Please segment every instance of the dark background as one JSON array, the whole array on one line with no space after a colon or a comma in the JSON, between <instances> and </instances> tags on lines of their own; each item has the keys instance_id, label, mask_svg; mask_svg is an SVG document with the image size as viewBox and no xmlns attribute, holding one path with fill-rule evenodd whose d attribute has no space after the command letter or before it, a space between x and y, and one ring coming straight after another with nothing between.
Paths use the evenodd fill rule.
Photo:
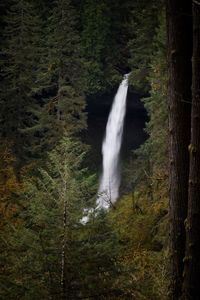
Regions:
<instances>
[{"instance_id":1,"label":"dark background","mask_svg":"<svg viewBox=\"0 0 200 300\"><path fill-rule=\"evenodd\" d=\"M101 149L106 127L108 117L114 97L118 89L116 88L110 93L94 97L87 98L87 106L86 108L88 116L88 130L84 134L84 140L87 144L91 145L90 160L90 167L95 170L100 170L102 161ZM144 131L145 123L147 120L147 115L142 102L141 101L139 95L135 93L129 89L127 97L127 107L124 126L123 138L122 142L121 155L122 161L128 160L131 154L131 150L138 148L145 140L147 136Z\"/></svg>"}]
</instances>

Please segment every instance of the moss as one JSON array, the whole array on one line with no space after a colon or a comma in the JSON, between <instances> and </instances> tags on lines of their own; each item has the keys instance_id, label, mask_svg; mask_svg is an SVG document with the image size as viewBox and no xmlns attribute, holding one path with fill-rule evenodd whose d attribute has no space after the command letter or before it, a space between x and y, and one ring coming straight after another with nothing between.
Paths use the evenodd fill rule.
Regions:
<instances>
[{"instance_id":1,"label":"moss","mask_svg":"<svg viewBox=\"0 0 200 300\"><path fill-rule=\"evenodd\" d=\"M188 151L192 154L192 153L196 153L196 151L197 151L195 146L192 144L191 143L188 147Z\"/></svg>"}]
</instances>

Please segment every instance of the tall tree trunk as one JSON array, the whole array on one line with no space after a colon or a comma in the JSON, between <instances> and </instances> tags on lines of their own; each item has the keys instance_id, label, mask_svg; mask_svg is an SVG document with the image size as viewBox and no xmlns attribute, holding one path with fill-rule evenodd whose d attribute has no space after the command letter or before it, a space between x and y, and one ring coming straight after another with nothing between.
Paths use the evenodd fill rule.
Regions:
<instances>
[{"instance_id":1,"label":"tall tree trunk","mask_svg":"<svg viewBox=\"0 0 200 300\"><path fill-rule=\"evenodd\" d=\"M192 68L191 64L192 50L192 7L191 0L166 0L167 34L168 66L169 70L168 93L169 119L169 178L170 232L170 259L171 269L170 300L177 300L181 294L182 286L183 260L185 253L185 232L184 221L187 217L188 195L189 159L188 146L190 142L191 90L191 78Z\"/></svg>"},{"instance_id":2,"label":"tall tree trunk","mask_svg":"<svg viewBox=\"0 0 200 300\"><path fill-rule=\"evenodd\" d=\"M193 0L193 57L192 61L193 67L192 96L192 109L191 132L191 143L189 147L190 153L190 164L189 187L189 195L188 216L186 229L187 241L184 271L183 299L200 300L200 0Z\"/></svg>"},{"instance_id":3,"label":"tall tree trunk","mask_svg":"<svg viewBox=\"0 0 200 300\"><path fill-rule=\"evenodd\" d=\"M67 204L65 199L64 198L63 213L63 233L62 244L61 261L61 298L62 300L66 300L67 299L66 288L66 277L65 279L66 271L66 231L67 223L66 225L67 219ZM66 193L65 186L65 182L64 185L64 190Z\"/></svg>"}]
</instances>

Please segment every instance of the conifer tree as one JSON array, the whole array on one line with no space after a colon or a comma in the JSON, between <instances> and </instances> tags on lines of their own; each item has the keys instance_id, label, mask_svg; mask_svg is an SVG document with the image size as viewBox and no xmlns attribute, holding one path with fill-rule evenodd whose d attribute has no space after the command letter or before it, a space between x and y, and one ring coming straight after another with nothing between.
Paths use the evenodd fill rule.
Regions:
<instances>
[{"instance_id":1,"label":"conifer tree","mask_svg":"<svg viewBox=\"0 0 200 300\"><path fill-rule=\"evenodd\" d=\"M129 83L133 86L135 90L144 95L149 91L150 87L148 79L150 68L150 64L151 56L153 52L154 48L154 39L156 32L155 30L159 23L159 12L162 11L163 5L162 1L155 0L151 1L141 0L143 1L135 1L133 5L132 12L132 18L130 22L130 27L132 31L132 38L129 39L128 45L130 53L129 63L131 67L132 71L129 79Z\"/></svg>"},{"instance_id":2,"label":"conifer tree","mask_svg":"<svg viewBox=\"0 0 200 300\"><path fill-rule=\"evenodd\" d=\"M35 123L34 116L30 111L32 106L34 106L33 90L34 88L37 76L37 67L36 63L40 55L39 46L39 34L38 36L40 22L32 2L24 0L21 1L13 0L5 19L5 30L3 50L2 52L3 58L2 64L3 63L1 75L3 79L1 87L1 113L0 117L1 127L1 136L9 138L13 141L13 150L18 159L17 164L22 165L25 158L24 152L30 141L30 139L23 131L26 127L31 126Z\"/></svg>"},{"instance_id":3,"label":"conifer tree","mask_svg":"<svg viewBox=\"0 0 200 300\"><path fill-rule=\"evenodd\" d=\"M154 29L155 35L152 39L151 49L152 53L149 57L149 64L146 65L148 69L148 76L145 80L142 78L138 81L141 88L143 86L145 81L148 80L149 91L149 95L141 99L148 115L145 131L147 134L147 139L139 148L134 151L131 165L128 166L128 171L130 174L127 179L126 185L130 187L133 191L139 186L143 186L146 194L146 189L148 186L148 196L149 200L155 200L153 195L154 191L158 191L159 186L163 188L163 192L166 193L167 187L167 157L168 152L167 145L167 112L166 89L167 74L166 55L166 51L165 47L166 41L166 26L163 11L159 19L159 26ZM145 90L141 90L144 95Z\"/></svg>"},{"instance_id":4,"label":"conifer tree","mask_svg":"<svg viewBox=\"0 0 200 300\"><path fill-rule=\"evenodd\" d=\"M121 76L118 67L119 63L123 58L122 49L125 47L120 44L122 38L120 38L123 30L123 40L125 35L123 26L122 25L121 15L124 8L115 1L109 1L109 4L106 0L95 1L87 0L83 2L82 15L81 47L84 58L84 64L86 80L86 87L85 88L86 94L102 93L113 88L113 86L119 82ZM120 35L119 34L118 30L120 31Z\"/></svg>"},{"instance_id":5,"label":"conifer tree","mask_svg":"<svg viewBox=\"0 0 200 300\"><path fill-rule=\"evenodd\" d=\"M89 0L84 3L83 15L82 20L83 25L82 38L82 45L84 56L86 61L87 79L87 89L88 93L92 93L101 89L103 84L104 78L103 59L105 59L104 52L108 51L107 50L108 38L110 26L108 14L108 7L105 3L105 1L93 1Z\"/></svg>"},{"instance_id":6,"label":"conifer tree","mask_svg":"<svg viewBox=\"0 0 200 300\"><path fill-rule=\"evenodd\" d=\"M99 211L94 211L90 214L90 218L87 224L82 229L79 239L81 246L78 253L80 257L79 272L76 283L78 292L76 295L77 299L82 298L107 299L121 299L123 293L121 287L117 286L117 281L122 274L122 271L119 258L121 247L119 239L110 225L107 212L101 210Z\"/></svg>"},{"instance_id":7,"label":"conifer tree","mask_svg":"<svg viewBox=\"0 0 200 300\"><path fill-rule=\"evenodd\" d=\"M84 149L81 143L70 139L66 137L62 141L49 155L46 166L40 170L38 178L26 178L25 188L24 192L20 194L17 213L19 222L12 225L8 223L7 234L2 236L2 243L4 251L4 267L6 271L3 278L4 289L1 292L3 298L14 299L34 299L38 298L43 299L74 299L79 291L73 288L81 283L77 281L80 265L80 261L81 257L79 257L81 242L80 231L84 225L80 222L84 208L92 204L92 199L94 191L94 177L87 174L87 170L83 169L81 165L84 157Z\"/></svg>"},{"instance_id":8,"label":"conifer tree","mask_svg":"<svg viewBox=\"0 0 200 300\"><path fill-rule=\"evenodd\" d=\"M85 101L83 91L83 74L82 59L80 53L80 39L78 29L78 17L74 7L70 0L65 1L59 0L55 2L49 21L50 25L49 38L48 42L49 50L48 66L51 76L51 82L54 87L55 93L55 97L48 100L44 108L44 116L46 111L47 118L46 116L47 126L51 127L51 133L55 138L60 131L60 137L66 131L69 133L76 133L85 128L85 113L83 112L85 107ZM48 126L48 119L50 123Z\"/></svg>"}]
</instances>

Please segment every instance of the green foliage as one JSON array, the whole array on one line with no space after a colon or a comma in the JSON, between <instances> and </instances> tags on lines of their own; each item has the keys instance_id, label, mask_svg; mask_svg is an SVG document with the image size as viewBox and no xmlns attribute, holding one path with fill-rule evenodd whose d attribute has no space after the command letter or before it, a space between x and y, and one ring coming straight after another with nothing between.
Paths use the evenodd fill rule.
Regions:
<instances>
[{"instance_id":1,"label":"green foliage","mask_svg":"<svg viewBox=\"0 0 200 300\"><path fill-rule=\"evenodd\" d=\"M19 204L22 208L18 215L19 223L12 225L8 224L3 236L1 241L2 245L4 265L5 272L2 277L3 287L1 294L3 298L16 299L50 299L60 299L62 292L61 280L63 266L65 287L64 294L70 299L76 299L84 297L94 297L101 299L116 299L123 291L115 284L121 273L120 266L117 260L120 248L119 240L109 224L106 213L102 211L90 216L90 220L85 226L81 222L84 207L89 207L93 205L96 188L94 176L87 176L87 170L81 168L85 154L81 143L65 137L54 151L50 152L45 169L40 170L38 178L25 179L25 192L20 194ZM62 260L64 252L64 261Z\"/></svg>"},{"instance_id":2,"label":"green foliage","mask_svg":"<svg viewBox=\"0 0 200 300\"><path fill-rule=\"evenodd\" d=\"M44 1L13 0L1 6L7 17L0 20L1 31L4 35L1 42L3 49L1 55L2 77L1 93L2 91L0 120L2 127L1 132L0 163L1 229L2 233L1 242L2 258L1 275L2 287L0 297L7 299L33 300L38 299L114 299L165 299L167 283L166 254L167 203L166 144L167 131L165 38L165 27L163 15L158 19L158 12L162 4L158 5L158 1L113 1L70 0ZM95 176L91 176L84 167L86 159L86 147L81 144L77 137L86 126L85 101L85 94L96 94L111 90L121 79L121 73L126 73L131 67L132 71L129 83L143 94L149 94L143 101L149 116L146 128L149 138L134 154L132 161L126 171L125 190L131 193L123 198L108 212L94 210L97 189ZM80 221L86 208L90 213L89 221L85 225ZM28 164L22 169L25 159Z\"/></svg>"},{"instance_id":3,"label":"green foliage","mask_svg":"<svg viewBox=\"0 0 200 300\"><path fill-rule=\"evenodd\" d=\"M155 30L159 23L158 17L163 5L162 2L156 0L150 1L143 0L141 1L136 1L133 6L132 14L131 27L134 34L133 35L129 42L129 46L130 56L129 63L131 67L132 71L129 80L130 85L132 85L134 89L143 95L147 93L150 87L148 78L150 67L150 62L153 51L153 43L155 34Z\"/></svg>"},{"instance_id":4,"label":"green foliage","mask_svg":"<svg viewBox=\"0 0 200 300\"><path fill-rule=\"evenodd\" d=\"M85 59L84 61L86 81L86 86L85 88L86 94L91 94L102 93L111 90L114 86L118 84L121 78L121 74L125 73L128 68L127 62L129 54L127 48L127 43L130 36L129 23L131 16L132 1L126 1L122 3L119 1L109 1L102 0L98 1L84 0L82 7L82 21L81 44L82 52Z\"/></svg>"},{"instance_id":5,"label":"green foliage","mask_svg":"<svg viewBox=\"0 0 200 300\"><path fill-rule=\"evenodd\" d=\"M168 165L167 156L167 114L166 91L166 83L167 79L166 70L165 36L165 25L164 18L163 15L160 19L160 24L156 31L153 45L154 49L149 66L149 74L148 79L150 87L150 95L142 100L147 111L149 118L149 120L146 125L146 131L148 135L148 138L142 146L134 152L131 165L128 172L129 173L128 178L132 177L130 187L131 188L135 189L138 184L142 187L147 186L149 191L148 193L150 201L154 198L153 193L157 190L163 191L164 196L167 192L167 163ZM135 169L135 174L131 171Z\"/></svg>"},{"instance_id":6,"label":"green foliage","mask_svg":"<svg viewBox=\"0 0 200 300\"><path fill-rule=\"evenodd\" d=\"M167 267L168 258L167 247L167 238L168 219L167 214L168 210L167 203L168 184L167 179L167 115L166 92L166 64L165 41L165 25L164 18L162 15L159 20L160 26L155 31L152 47L152 54L149 58L149 67L147 80L150 88L149 92L149 96L143 99L144 105L148 113L149 119L146 125L146 131L148 134L148 138L144 144L134 152L129 165L125 171L126 179L124 185L133 195L122 198L113 214L114 222L113 226L127 245L124 255L128 260L127 264L131 266L132 282L131 287L135 286L131 293L138 292L136 299L165 299L167 296L168 272Z\"/></svg>"},{"instance_id":7,"label":"green foliage","mask_svg":"<svg viewBox=\"0 0 200 300\"><path fill-rule=\"evenodd\" d=\"M71 1L64 1L60 0L55 2L53 9L48 20L49 27L47 43L48 47L47 67L47 74L49 74L49 86L47 85L46 89L48 97L45 100L42 112L39 115L39 122L42 129L43 127L44 140L50 148L54 144L67 132L69 134L79 133L82 129L86 127L86 116L84 112L85 106L85 100L83 92L84 82L84 74L82 66L83 63L80 51L80 34L78 30L78 15ZM54 94L53 98L48 96L48 90L52 90Z\"/></svg>"},{"instance_id":8,"label":"green foliage","mask_svg":"<svg viewBox=\"0 0 200 300\"><path fill-rule=\"evenodd\" d=\"M109 55L111 28L110 8L108 4L104 0L96 1L86 0L83 7L82 18L82 22L83 26L81 43L83 55L85 59L86 81L86 93L92 94L101 91L106 87L109 76L105 77L105 73L114 72L110 69L112 68L109 61Z\"/></svg>"},{"instance_id":9,"label":"green foliage","mask_svg":"<svg viewBox=\"0 0 200 300\"><path fill-rule=\"evenodd\" d=\"M118 297L123 295L123 291L116 285L116 281L122 272L118 258L121 247L119 240L109 224L107 213L103 211L99 211L90 215L90 220L82 229L79 239L82 246L79 250L79 255L80 259L78 285L79 283L79 292L78 296L82 298L107 299L118 299Z\"/></svg>"},{"instance_id":10,"label":"green foliage","mask_svg":"<svg viewBox=\"0 0 200 300\"><path fill-rule=\"evenodd\" d=\"M70 85L77 89L81 91L81 83L80 79L82 74L80 69L81 67L80 44L80 34L78 30L78 22L79 20L75 8L70 0L65 1L60 0L56 1L50 16L49 19L49 24L50 26L48 39L49 47L49 66L51 73L52 77L57 80L58 84L62 86L64 84Z\"/></svg>"},{"instance_id":11,"label":"green foliage","mask_svg":"<svg viewBox=\"0 0 200 300\"><path fill-rule=\"evenodd\" d=\"M126 272L126 284L121 287L123 281L119 276L117 282L125 294L129 295L129 298L120 298L123 299L128 299L132 298L141 299L168 299L164 296L167 295L167 254L165 250L161 251L166 244L166 240L165 237L167 229L167 224L166 213L164 209L163 202L159 201L155 203L149 203L149 201L138 195L134 195L134 198L129 196L124 197L117 203L116 208L109 213L109 217L113 230L117 235L123 246L120 256L121 266ZM163 225L163 231L159 229Z\"/></svg>"},{"instance_id":12,"label":"green foliage","mask_svg":"<svg viewBox=\"0 0 200 300\"><path fill-rule=\"evenodd\" d=\"M2 90L0 123L2 124L1 135L6 136L16 141L13 145L18 159L22 166L27 157L40 157L42 152L50 149L62 136L64 132L72 133L77 133L86 126L86 118L83 112L85 105L85 101L83 91L83 74L80 70L82 69L82 59L80 53L80 39L78 29L78 21L76 12L70 1L56 1L49 11L39 2L25 1L14 0L7 14L6 18L4 34L5 38L3 51L2 70L1 75L3 79Z\"/></svg>"},{"instance_id":13,"label":"green foliage","mask_svg":"<svg viewBox=\"0 0 200 300\"><path fill-rule=\"evenodd\" d=\"M13 1L6 16L5 21L4 40L2 54L2 70L1 74L2 78L1 93L1 112L0 116L1 128L1 134L3 137L7 137L13 140L13 148L19 160L23 158L24 151L29 142L28 138L21 130L28 126L32 126L35 122L33 115L29 111L30 107L35 105L32 93L37 77L37 69L35 65L40 56L39 35L40 21L37 15L35 7L31 2L25 0L23 1Z\"/></svg>"},{"instance_id":14,"label":"green foliage","mask_svg":"<svg viewBox=\"0 0 200 300\"><path fill-rule=\"evenodd\" d=\"M74 276L74 264L76 267L76 272L78 272L79 257L76 251L77 239L77 233L83 226L80 221L84 207L89 206L88 199L92 199L93 193L94 177L88 176L87 171L81 168L81 166L84 156L83 148L80 142L65 138L56 149L49 154L49 158L45 169L40 169L40 174L37 179L31 178L26 182L25 192L20 195L21 199L19 205L23 208L19 213L19 222L13 226L8 223L8 229L9 235L2 237L3 251L5 262L5 270L2 294L4 298L13 299L49 299L50 296L54 299L60 299L60 287L62 250L64 246L66 260L65 272L66 284L71 285L70 278Z\"/></svg>"}]
</instances>

